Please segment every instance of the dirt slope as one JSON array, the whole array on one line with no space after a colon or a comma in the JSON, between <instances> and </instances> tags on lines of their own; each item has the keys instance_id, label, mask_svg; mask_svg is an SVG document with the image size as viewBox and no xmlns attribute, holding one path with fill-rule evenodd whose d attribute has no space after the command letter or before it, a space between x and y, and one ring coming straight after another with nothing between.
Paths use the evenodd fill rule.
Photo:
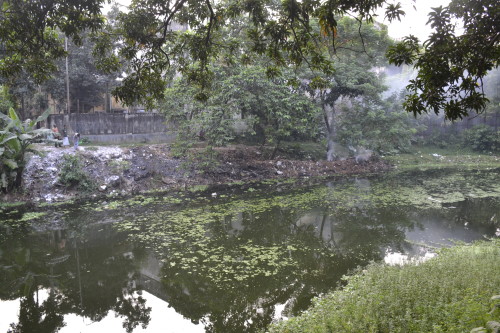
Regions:
<instances>
[{"instance_id":1,"label":"dirt slope","mask_svg":"<svg viewBox=\"0 0 500 333\"><path fill-rule=\"evenodd\" d=\"M264 160L257 147L241 146L234 146L218 149L218 162L203 170L202 161L195 159L173 159L168 145L143 145L128 148L107 146L97 147L82 147L76 152L71 147L61 148L39 146L43 156L30 156L25 172L22 191L3 197L7 201L23 200L34 201L54 201L65 200L82 194L78 189L64 187L59 178L60 172L65 154L78 154L83 162L85 172L89 175L96 186L96 192L89 195L116 193L127 194L153 190L168 190L194 185L224 184L239 181L260 181L265 179L328 176L336 174L357 174L382 172L389 169L389 165L381 161L373 160L367 163L359 164L352 159L332 162L320 161L303 161L278 158L273 160Z\"/></svg>"}]
</instances>

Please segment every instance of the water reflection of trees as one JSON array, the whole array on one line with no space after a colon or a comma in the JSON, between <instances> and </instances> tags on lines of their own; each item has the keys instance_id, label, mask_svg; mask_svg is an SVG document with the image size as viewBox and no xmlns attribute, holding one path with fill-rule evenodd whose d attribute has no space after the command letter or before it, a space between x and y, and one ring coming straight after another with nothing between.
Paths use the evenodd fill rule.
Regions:
<instances>
[{"instance_id":1,"label":"water reflection of trees","mask_svg":"<svg viewBox=\"0 0 500 333\"><path fill-rule=\"evenodd\" d=\"M132 254L124 257L123 252L130 252L119 244L120 240L109 226L83 228L79 226L39 233L20 228L12 229L0 244L0 299L20 299L19 321L11 325L11 332L55 332L65 325L63 318L67 314L76 314L94 321L101 321L111 310L124 319L123 326L129 333L138 325L147 326L151 309L146 306L145 301L137 292L138 288L132 282L138 270Z\"/></svg>"},{"instance_id":2,"label":"water reflection of trees","mask_svg":"<svg viewBox=\"0 0 500 333\"><path fill-rule=\"evenodd\" d=\"M405 246L405 231L414 226L405 210L392 207L380 209L365 206L336 210L331 207L321 207L303 211L273 207L261 212L246 211L218 218L205 226L204 236L209 239L201 247L199 240L185 235L167 236L177 238L176 242L168 242L168 246L158 252L160 258L165 264L162 269L163 285L170 298L169 303L175 310L196 323L200 321L205 323L207 332L253 332L264 329L277 315L276 310L285 306L285 315L295 315L309 306L313 297L329 291L341 282L341 277L358 266L363 266L372 261L380 261L386 248L402 251ZM210 273L212 258L208 260L207 249L224 248L223 253L233 258L240 258L254 272L266 272L269 263L264 260L256 261L246 251L247 243L256 248L276 249L282 262L294 263L280 265L269 275L258 273L241 278L238 266L243 263L228 262L225 267L222 254L217 269L229 271L227 280L215 280ZM155 229L155 244L165 243L167 237ZM165 223L165 228L170 228L171 224ZM190 265L182 265L183 261Z\"/></svg>"},{"instance_id":3,"label":"water reflection of trees","mask_svg":"<svg viewBox=\"0 0 500 333\"><path fill-rule=\"evenodd\" d=\"M484 226L487 230L485 230L487 234L492 234L496 228L500 227L500 206L498 198L468 198L460 202L446 205L446 209L440 212L446 216L446 221L453 221L454 225L451 227L456 227L458 225Z\"/></svg>"},{"instance_id":4,"label":"water reflection of trees","mask_svg":"<svg viewBox=\"0 0 500 333\"><path fill-rule=\"evenodd\" d=\"M59 311L60 301L60 296L54 293L50 293L49 297L41 304L38 302L38 294L35 299L36 292L32 291L26 296L21 298L20 303L20 309L19 320L17 324L13 323L8 331L13 333L36 332L56 332L64 326L64 319L63 314Z\"/></svg>"},{"instance_id":5,"label":"water reflection of trees","mask_svg":"<svg viewBox=\"0 0 500 333\"><path fill-rule=\"evenodd\" d=\"M500 216L498 201L468 199L445 209L432 208L424 211L385 202L383 207L374 207L372 201L378 185L363 178L353 182L331 183L326 191L318 191L320 199L303 196L295 204L279 205L275 196L269 196L270 205L262 205L260 198L226 203L232 209L224 210L214 204L183 207L191 212L183 215L162 205L161 201L151 208L123 209L113 212L78 213L65 215L66 226L59 230L35 233L26 225L19 224L16 229L5 230L6 224L0 226L0 299L21 299L19 322L13 325L12 331L55 331L64 324L63 315L71 313L100 322L111 310L123 318L126 331L149 323L150 310L138 292L138 261L143 254L131 251L131 247L124 244L123 234L115 233L109 225L95 225L100 220L126 220L126 225L133 225L129 241L137 241L155 252L158 260L162 262L160 295L178 312L195 322L204 322L207 332L251 332L264 330L283 308L286 315L295 315L309 306L312 298L330 290L340 283L344 274L371 261L380 261L387 250L407 253L409 246L405 239L406 231L421 227L415 222L427 215L454 228L468 222L471 226L483 223L489 229L494 227L484 221ZM278 196L293 203L295 193ZM339 197L345 194L349 203L339 204ZM400 179L393 179L394 186L400 186ZM308 190L297 190L298 196ZM48 297L37 297L44 292Z\"/></svg>"}]
</instances>

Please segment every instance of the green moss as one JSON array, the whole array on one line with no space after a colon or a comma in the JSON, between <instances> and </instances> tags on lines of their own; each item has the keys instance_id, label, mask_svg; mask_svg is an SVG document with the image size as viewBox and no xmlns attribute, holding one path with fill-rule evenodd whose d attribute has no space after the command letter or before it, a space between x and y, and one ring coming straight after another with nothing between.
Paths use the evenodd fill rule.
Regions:
<instances>
[{"instance_id":1,"label":"green moss","mask_svg":"<svg viewBox=\"0 0 500 333\"><path fill-rule=\"evenodd\" d=\"M46 215L48 214L44 212L27 212L29 213L24 213L21 219L17 220L20 222L22 222L34 220Z\"/></svg>"},{"instance_id":2,"label":"green moss","mask_svg":"<svg viewBox=\"0 0 500 333\"><path fill-rule=\"evenodd\" d=\"M0 202L0 210L10 209L15 207L19 207L24 205L27 203L25 202L12 202L14 203L8 202Z\"/></svg>"},{"instance_id":3,"label":"green moss","mask_svg":"<svg viewBox=\"0 0 500 333\"><path fill-rule=\"evenodd\" d=\"M45 207L56 207L70 205L74 204L75 200L71 199L71 200L60 201L56 202L44 202L39 204L38 207L42 208Z\"/></svg>"}]
</instances>

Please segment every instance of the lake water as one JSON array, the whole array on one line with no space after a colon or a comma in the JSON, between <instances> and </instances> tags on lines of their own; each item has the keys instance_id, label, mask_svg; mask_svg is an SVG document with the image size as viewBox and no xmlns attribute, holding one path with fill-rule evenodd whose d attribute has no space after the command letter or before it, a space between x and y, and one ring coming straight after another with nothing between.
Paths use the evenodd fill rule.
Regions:
<instances>
[{"instance_id":1,"label":"lake water","mask_svg":"<svg viewBox=\"0 0 500 333\"><path fill-rule=\"evenodd\" d=\"M183 332L258 332L274 321L298 314L309 306L313 297L323 294L342 284L342 276L373 261L392 264L434 256L436 248L449 245L456 241L468 242L500 235L500 174L498 169L462 172L450 169L394 173L377 177L329 180L319 184L271 183L252 187L248 185L223 191L212 190L172 195L152 195L102 201L77 202L71 205L48 205L33 209L4 209L0 214L0 332Z\"/></svg>"}]
</instances>

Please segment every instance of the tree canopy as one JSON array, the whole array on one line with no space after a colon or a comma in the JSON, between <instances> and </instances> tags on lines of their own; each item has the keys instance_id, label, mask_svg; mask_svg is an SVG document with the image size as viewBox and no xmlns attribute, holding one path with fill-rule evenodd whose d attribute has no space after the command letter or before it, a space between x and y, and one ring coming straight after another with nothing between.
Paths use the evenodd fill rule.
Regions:
<instances>
[{"instance_id":1,"label":"tree canopy","mask_svg":"<svg viewBox=\"0 0 500 333\"><path fill-rule=\"evenodd\" d=\"M59 35L58 30L77 44L81 43L81 33L86 30L96 31L102 28L105 21L101 13L101 5L107 0L0 0L0 76L7 77L14 77L25 69L37 83L47 80L57 68L53 61L65 55L64 44Z\"/></svg>"},{"instance_id":2,"label":"tree canopy","mask_svg":"<svg viewBox=\"0 0 500 333\"><path fill-rule=\"evenodd\" d=\"M446 118L451 120L460 119L468 115L471 111L480 112L485 109L488 101L483 90L483 79L489 71L498 67L500 58L500 7L497 0L452 0L448 6L434 8L429 15L429 23L434 30L422 47L416 37L408 36L404 40L388 50L387 55L392 64L400 65L405 64L414 66L418 72L417 77L411 81L407 88L409 92L404 104L406 110L416 115L428 112L438 113L443 112Z\"/></svg>"},{"instance_id":3,"label":"tree canopy","mask_svg":"<svg viewBox=\"0 0 500 333\"><path fill-rule=\"evenodd\" d=\"M266 69L267 75L272 78L280 74L280 69L306 65L319 74L332 72L332 57L324 54L322 45L328 42L335 45L338 21L342 16L353 15L360 25L365 21L373 21L375 11L385 4L385 0L376 0L364 2L352 0L329 1L309 0L305 1L289 0L243 0L204 1L182 0L171 1L140 0L132 2L127 13L122 13L117 33L124 39L119 48L119 53L130 62L128 76L116 91L118 97L128 104L138 100L147 102L162 96L166 78L162 75L172 65L193 84L201 88L197 97L201 99L207 99L206 90L210 85L213 74L209 65L222 59L232 62L251 63L254 56L266 56L269 60ZM227 38L224 27L236 27L245 38ZM388 17L392 19L399 13L393 6L388 6ZM115 54L104 47L100 48L102 54L114 58ZM248 20L248 24L240 25L241 19Z\"/></svg>"},{"instance_id":4,"label":"tree canopy","mask_svg":"<svg viewBox=\"0 0 500 333\"><path fill-rule=\"evenodd\" d=\"M100 12L104 0L0 0L0 76L12 77L24 70L37 82L47 79L55 69L53 60L65 55L63 43L56 31L61 32L77 44L81 42L81 31L90 30L99 38L95 53L100 67L110 71L118 69L122 57L128 66L127 77L114 93L127 104L140 102L152 104L157 98L162 97L167 78L164 74L173 67L198 88L197 98L206 100L213 75L210 65L222 59L232 62L251 63L254 56L266 56L269 60L265 70L269 77L277 77L282 69L306 65L315 73L332 73L338 37L338 23L342 16L352 16L360 25L374 20L375 11L384 6L388 20L399 19L404 14L399 4L390 4L385 0L358 1L354 0L202 0L133 0L127 13L121 13L111 29L104 29L104 20ZM436 8L430 13L429 22L435 31L422 45L411 35L386 53L393 64L408 64L416 67L419 75L408 86L410 93L406 99L405 108L416 114L427 112L444 112L448 120L465 117L471 110L482 111L488 100L481 89L482 79L490 70L497 67L500 54L500 10L495 0L452 0L449 6ZM222 32L224 27L238 27L247 38L229 38ZM333 53L325 54L322 47L323 43L330 43ZM250 24L243 26L236 24L242 19L249 20ZM463 32L457 27L463 23Z\"/></svg>"}]
</instances>

